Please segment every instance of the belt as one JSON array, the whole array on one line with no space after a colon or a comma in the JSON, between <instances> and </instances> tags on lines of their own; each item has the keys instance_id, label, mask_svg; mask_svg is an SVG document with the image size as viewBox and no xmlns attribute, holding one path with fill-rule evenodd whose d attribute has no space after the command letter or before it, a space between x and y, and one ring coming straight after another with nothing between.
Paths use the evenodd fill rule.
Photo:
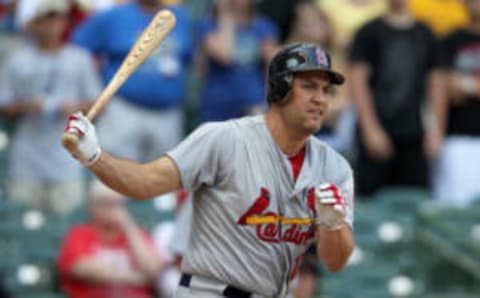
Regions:
<instances>
[{"instance_id":1,"label":"belt","mask_svg":"<svg viewBox=\"0 0 480 298\"><path fill-rule=\"evenodd\" d=\"M237 288L229 285L227 285L225 289L223 291L222 295L229 298L251 298L252 294L251 293ZM181 277L180 282L179 284L184 287L189 287L191 282L192 276L191 274L187 274L183 273Z\"/></svg>"}]
</instances>

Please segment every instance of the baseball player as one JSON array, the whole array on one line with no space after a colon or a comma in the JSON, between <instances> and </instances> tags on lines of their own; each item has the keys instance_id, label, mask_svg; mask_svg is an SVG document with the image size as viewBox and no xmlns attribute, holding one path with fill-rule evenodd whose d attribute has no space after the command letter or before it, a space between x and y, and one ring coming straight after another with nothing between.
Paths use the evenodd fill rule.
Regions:
<instances>
[{"instance_id":1,"label":"baseball player","mask_svg":"<svg viewBox=\"0 0 480 298\"><path fill-rule=\"evenodd\" d=\"M65 132L78 134L81 140L71 154L92 170L95 175L115 190L136 199L150 198L182 187L193 194L193 222L188 251L182 263L183 274L177 292L177 297L284 297L295 274L302 255L308 246L316 241L318 256L330 271L338 271L344 267L354 247L352 228L353 218L353 185L352 170L346 161L332 149L312 136L322 125L334 87L343 83L345 77L332 70L330 57L322 48L308 44L294 44L284 48L275 55L269 67L267 97L269 108L266 114L222 122L207 123L197 129L175 148L157 160L144 164L118 159L101 150L98 144L94 126L80 112L70 116Z\"/></svg>"}]
</instances>

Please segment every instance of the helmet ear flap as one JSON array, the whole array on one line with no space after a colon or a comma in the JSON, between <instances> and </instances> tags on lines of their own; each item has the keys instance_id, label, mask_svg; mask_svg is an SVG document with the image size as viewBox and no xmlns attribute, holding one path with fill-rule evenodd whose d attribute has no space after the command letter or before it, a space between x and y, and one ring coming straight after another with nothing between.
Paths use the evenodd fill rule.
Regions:
<instances>
[{"instance_id":1,"label":"helmet ear flap","mask_svg":"<svg viewBox=\"0 0 480 298\"><path fill-rule=\"evenodd\" d=\"M278 78L270 80L269 83L268 101L274 103L280 103L287 99L286 98L291 88L292 78L293 80L292 74L286 74L288 75L279 76Z\"/></svg>"}]
</instances>

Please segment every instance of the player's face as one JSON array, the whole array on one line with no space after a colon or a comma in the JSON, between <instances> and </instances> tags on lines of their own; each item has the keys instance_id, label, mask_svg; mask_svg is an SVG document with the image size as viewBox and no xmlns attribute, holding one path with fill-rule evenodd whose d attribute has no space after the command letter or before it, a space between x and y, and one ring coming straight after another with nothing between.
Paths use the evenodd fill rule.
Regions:
<instances>
[{"instance_id":1,"label":"player's face","mask_svg":"<svg viewBox=\"0 0 480 298\"><path fill-rule=\"evenodd\" d=\"M290 126L294 127L296 130L304 132L306 134L311 134L316 132L320 129L322 125L329 106L329 102L333 96L334 90L333 86L330 82L328 77L325 73L314 71L295 74L289 99L286 103L284 111L284 117Z\"/></svg>"}]
</instances>

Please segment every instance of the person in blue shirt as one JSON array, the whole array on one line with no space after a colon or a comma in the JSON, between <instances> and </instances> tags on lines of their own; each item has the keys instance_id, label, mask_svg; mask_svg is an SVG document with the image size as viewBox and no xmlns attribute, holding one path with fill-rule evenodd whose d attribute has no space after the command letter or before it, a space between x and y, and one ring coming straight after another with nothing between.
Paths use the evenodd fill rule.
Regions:
<instances>
[{"instance_id":1,"label":"person in blue shirt","mask_svg":"<svg viewBox=\"0 0 480 298\"><path fill-rule=\"evenodd\" d=\"M264 70L265 64L273 55L278 46L277 41L278 32L273 23L255 12L254 1L250 0L216 0L213 5L213 15L200 21L198 36L201 56L204 60L206 66L204 87L201 95L200 114L200 121L220 121L245 115L262 106L264 93Z\"/></svg>"},{"instance_id":2,"label":"person in blue shirt","mask_svg":"<svg viewBox=\"0 0 480 298\"><path fill-rule=\"evenodd\" d=\"M113 76L137 39L159 9L170 9L177 18L176 26L159 48L141 65L120 89L117 97L109 105L105 113L99 120L99 134L104 135L105 145L118 156L138 160L148 160L163 153L177 144L183 136L183 116L182 105L186 96L186 85L189 65L192 54L192 42L189 18L185 10L179 6L165 5L158 0L133 0L95 15L81 24L73 34L72 38L75 43L88 49L99 58L103 79L106 84ZM128 141L130 146L118 146Z\"/></svg>"}]
</instances>

